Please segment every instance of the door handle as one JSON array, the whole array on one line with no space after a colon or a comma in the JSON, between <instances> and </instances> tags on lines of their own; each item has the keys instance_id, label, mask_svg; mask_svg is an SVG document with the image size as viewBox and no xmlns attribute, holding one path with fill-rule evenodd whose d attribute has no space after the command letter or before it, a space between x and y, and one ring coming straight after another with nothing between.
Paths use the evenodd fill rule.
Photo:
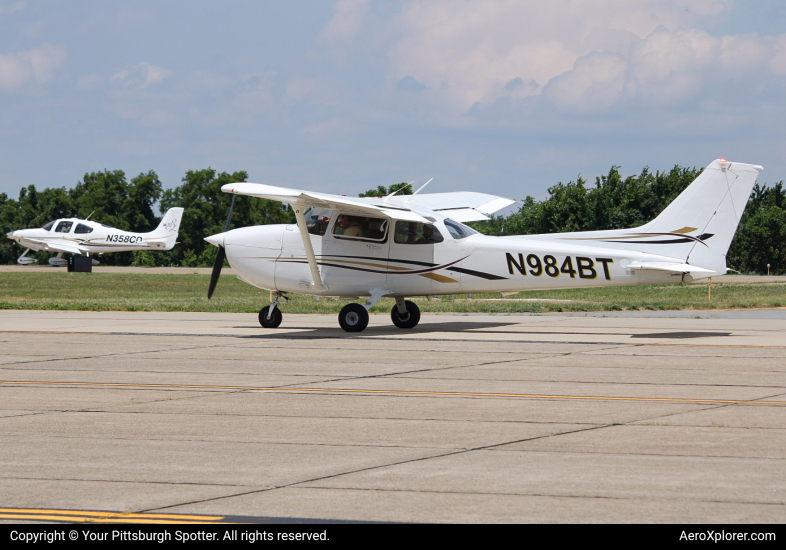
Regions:
<instances>
[{"instance_id":1,"label":"door handle","mask_svg":"<svg viewBox=\"0 0 786 550\"><path fill-rule=\"evenodd\" d=\"M381 246L374 245L368 244L368 248L373 250L377 250L381 249Z\"/></svg>"}]
</instances>

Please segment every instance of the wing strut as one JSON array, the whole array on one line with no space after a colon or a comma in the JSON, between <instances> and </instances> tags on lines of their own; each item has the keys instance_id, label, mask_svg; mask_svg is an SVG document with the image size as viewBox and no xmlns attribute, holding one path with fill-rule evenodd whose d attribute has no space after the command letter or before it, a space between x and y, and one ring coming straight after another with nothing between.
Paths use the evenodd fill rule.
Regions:
<instances>
[{"instance_id":1,"label":"wing strut","mask_svg":"<svg viewBox=\"0 0 786 550\"><path fill-rule=\"evenodd\" d=\"M303 212L303 206L297 203L293 205L298 225L308 261L312 276L314 288L320 290L325 290L318 268L316 261L315 256L307 228L306 221Z\"/></svg>"}]
</instances>

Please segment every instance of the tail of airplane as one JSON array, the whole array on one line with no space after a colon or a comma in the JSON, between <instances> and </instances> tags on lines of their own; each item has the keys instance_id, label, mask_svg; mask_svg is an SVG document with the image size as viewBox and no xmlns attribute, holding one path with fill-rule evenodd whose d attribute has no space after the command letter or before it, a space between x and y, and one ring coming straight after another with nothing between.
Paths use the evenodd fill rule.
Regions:
<instances>
[{"instance_id":1,"label":"tail of airplane","mask_svg":"<svg viewBox=\"0 0 786 550\"><path fill-rule=\"evenodd\" d=\"M178 234L180 224L184 210L182 207L176 207L168 210L157 228L148 234L149 238L162 240L164 244L163 250L170 250L174 247Z\"/></svg>"},{"instance_id":2,"label":"tail of airplane","mask_svg":"<svg viewBox=\"0 0 786 550\"><path fill-rule=\"evenodd\" d=\"M635 229L641 233L642 252L677 258L688 264L718 273L726 273L726 255L738 226L759 173L763 168L757 165L745 164L718 159L713 162L659 215L652 222Z\"/></svg>"},{"instance_id":3,"label":"tail of airplane","mask_svg":"<svg viewBox=\"0 0 786 550\"><path fill-rule=\"evenodd\" d=\"M629 229L556 234L554 238L561 240L591 241L597 246L652 255L649 259L643 258L627 265L629 269L657 270L687 274L694 278L703 278L727 273L726 256L759 173L763 168L757 165L728 162L723 158L712 162L687 188L652 221L642 226Z\"/></svg>"}]
</instances>

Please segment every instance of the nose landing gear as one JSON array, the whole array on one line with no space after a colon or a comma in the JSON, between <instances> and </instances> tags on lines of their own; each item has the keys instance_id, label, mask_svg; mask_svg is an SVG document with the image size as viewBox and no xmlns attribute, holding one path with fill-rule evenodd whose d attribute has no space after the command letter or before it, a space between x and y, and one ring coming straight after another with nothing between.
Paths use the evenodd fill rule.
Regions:
<instances>
[{"instance_id":1,"label":"nose landing gear","mask_svg":"<svg viewBox=\"0 0 786 550\"><path fill-rule=\"evenodd\" d=\"M283 300L284 304L288 300L284 293L277 292L270 306L266 306L260 310L258 318L262 327L267 328L276 328L282 323L283 315L278 308L279 301Z\"/></svg>"}]
</instances>

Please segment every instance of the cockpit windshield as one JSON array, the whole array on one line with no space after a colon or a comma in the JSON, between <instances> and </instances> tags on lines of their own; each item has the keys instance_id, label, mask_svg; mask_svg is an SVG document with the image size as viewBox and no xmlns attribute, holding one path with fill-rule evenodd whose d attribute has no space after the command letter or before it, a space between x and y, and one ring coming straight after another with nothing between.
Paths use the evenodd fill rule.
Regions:
<instances>
[{"instance_id":1,"label":"cockpit windshield","mask_svg":"<svg viewBox=\"0 0 786 550\"><path fill-rule=\"evenodd\" d=\"M54 221L50 221L50 222L43 226L43 229L47 231L51 230L56 221L55 219Z\"/></svg>"},{"instance_id":2,"label":"cockpit windshield","mask_svg":"<svg viewBox=\"0 0 786 550\"><path fill-rule=\"evenodd\" d=\"M445 219L444 223L448 231L454 239L462 239L470 236L474 234L478 234L478 232L468 227L453 220L449 219Z\"/></svg>"}]
</instances>

